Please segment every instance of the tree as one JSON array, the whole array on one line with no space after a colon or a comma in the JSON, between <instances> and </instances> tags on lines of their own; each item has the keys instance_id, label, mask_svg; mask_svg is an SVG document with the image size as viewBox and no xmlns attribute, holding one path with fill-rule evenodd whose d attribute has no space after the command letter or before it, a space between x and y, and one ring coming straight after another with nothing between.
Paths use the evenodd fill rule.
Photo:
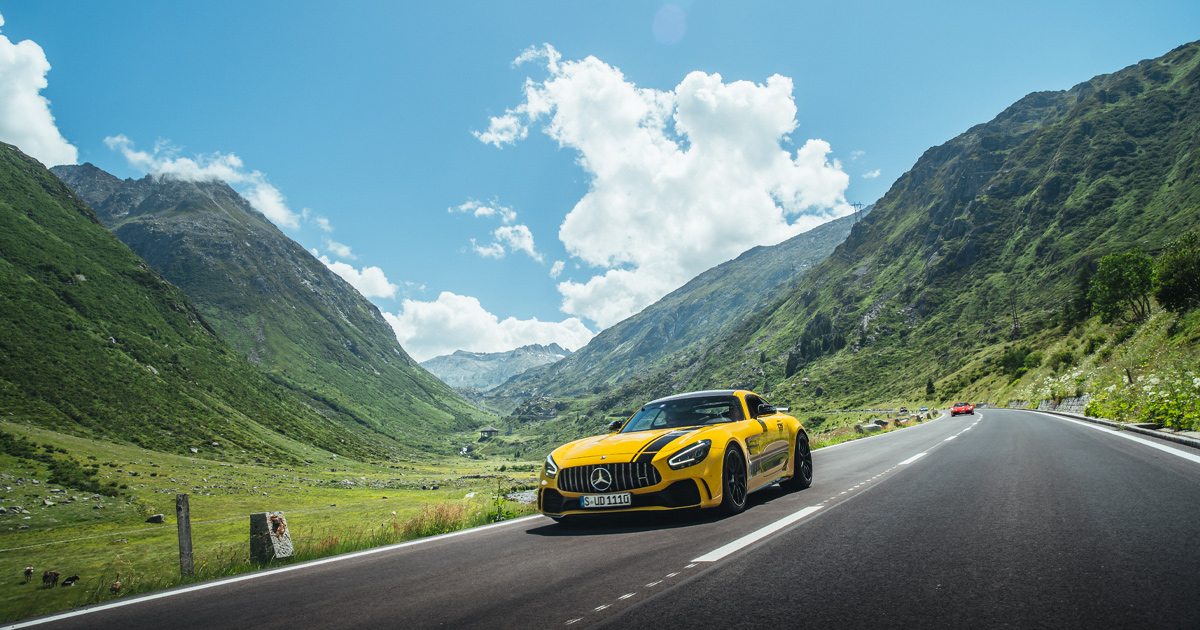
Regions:
<instances>
[{"instance_id":1,"label":"tree","mask_svg":"<svg viewBox=\"0 0 1200 630\"><path fill-rule=\"evenodd\" d=\"M1187 232L1168 244L1155 265L1155 285L1154 296L1163 307L1171 311L1180 313L1200 305L1200 236L1195 232Z\"/></svg>"},{"instance_id":2,"label":"tree","mask_svg":"<svg viewBox=\"0 0 1200 630\"><path fill-rule=\"evenodd\" d=\"M1154 270L1153 261L1141 252L1140 248L1136 247L1131 251L1121 254L1110 254L1101 259L1098 268L1091 280L1088 296L1103 322L1109 323L1119 318L1134 323L1143 322L1150 314L1150 292L1153 286Z\"/></svg>"},{"instance_id":3,"label":"tree","mask_svg":"<svg viewBox=\"0 0 1200 630\"><path fill-rule=\"evenodd\" d=\"M1069 328L1084 321L1090 316L1092 308L1092 302L1089 296L1091 279L1093 275L1090 263L1085 263L1079 270L1076 276L1074 293L1064 309L1064 325Z\"/></svg>"},{"instance_id":4,"label":"tree","mask_svg":"<svg viewBox=\"0 0 1200 630\"><path fill-rule=\"evenodd\" d=\"M935 394L935 389L934 384L931 377L927 379L926 389L926 395L931 396Z\"/></svg>"}]
</instances>

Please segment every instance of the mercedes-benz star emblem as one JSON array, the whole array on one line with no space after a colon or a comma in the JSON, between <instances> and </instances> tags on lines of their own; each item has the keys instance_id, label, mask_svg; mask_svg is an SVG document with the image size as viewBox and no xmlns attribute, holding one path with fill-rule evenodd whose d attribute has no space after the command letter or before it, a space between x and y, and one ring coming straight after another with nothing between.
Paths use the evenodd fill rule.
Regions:
<instances>
[{"instance_id":1,"label":"mercedes-benz star emblem","mask_svg":"<svg viewBox=\"0 0 1200 630\"><path fill-rule=\"evenodd\" d=\"M600 467L593 470L590 476L590 483L596 490L602 492L608 490L612 484L612 474L605 468Z\"/></svg>"}]
</instances>

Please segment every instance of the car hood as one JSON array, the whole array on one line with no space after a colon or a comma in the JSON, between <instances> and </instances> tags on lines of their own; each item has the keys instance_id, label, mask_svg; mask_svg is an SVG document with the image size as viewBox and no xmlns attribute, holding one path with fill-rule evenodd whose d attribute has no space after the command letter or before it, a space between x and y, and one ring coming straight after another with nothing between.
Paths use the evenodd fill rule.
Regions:
<instances>
[{"instance_id":1,"label":"car hood","mask_svg":"<svg viewBox=\"0 0 1200 630\"><path fill-rule=\"evenodd\" d=\"M599 463L602 459L615 463L632 461L635 455L657 452L673 452L685 443L695 441L697 433L704 432L712 427L694 427L678 429L666 429L625 433L618 433L581 439L567 444L556 450L553 455L560 465L565 466Z\"/></svg>"}]
</instances>

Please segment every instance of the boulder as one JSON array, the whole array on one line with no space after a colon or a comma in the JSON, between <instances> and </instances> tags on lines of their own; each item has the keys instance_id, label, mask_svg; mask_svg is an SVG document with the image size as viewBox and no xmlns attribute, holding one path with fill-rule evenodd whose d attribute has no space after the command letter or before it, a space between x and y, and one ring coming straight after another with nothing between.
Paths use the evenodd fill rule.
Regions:
<instances>
[{"instance_id":1,"label":"boulder","mask_svg":"<svg viewBox=\"0 0 1200 630\"><path fill-rule=\"evenodd\" d=\"M156 514L147 518L145 522L155 524L161 524L165 522L165 518L163 514Z\"/></svg>"}]
</instances>

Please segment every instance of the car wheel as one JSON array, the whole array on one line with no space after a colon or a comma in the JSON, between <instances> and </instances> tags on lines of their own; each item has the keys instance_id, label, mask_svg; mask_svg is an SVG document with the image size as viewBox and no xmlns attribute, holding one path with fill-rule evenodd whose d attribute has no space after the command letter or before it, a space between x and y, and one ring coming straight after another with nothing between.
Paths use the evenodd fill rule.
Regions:
<instances>
[{"instance_id":1,"label":"car wheel","mask_svg":"<svg viewBox=\"0 0 1200 630\"><path fill-rule=\"evenodd\" d=\"M722 498L721 510L730 515L739 513L745 509L748 489L748 475L745 460L739 448L732 442L726 447L723 470Z\"/></svg>"},{"instance_id":2,"label":"car wheel","mask_svg":"<svg viewBox=\"0 0 1200 630\"><path fill-rule=\"evenodd\" d=\"M789 479L779 485L790 491L802 490L811 486L813 478L813 471L812 456L807 435L801 432L797 436L794 448L795 466L795 474Z\"/></svg>"}]
</instances>

